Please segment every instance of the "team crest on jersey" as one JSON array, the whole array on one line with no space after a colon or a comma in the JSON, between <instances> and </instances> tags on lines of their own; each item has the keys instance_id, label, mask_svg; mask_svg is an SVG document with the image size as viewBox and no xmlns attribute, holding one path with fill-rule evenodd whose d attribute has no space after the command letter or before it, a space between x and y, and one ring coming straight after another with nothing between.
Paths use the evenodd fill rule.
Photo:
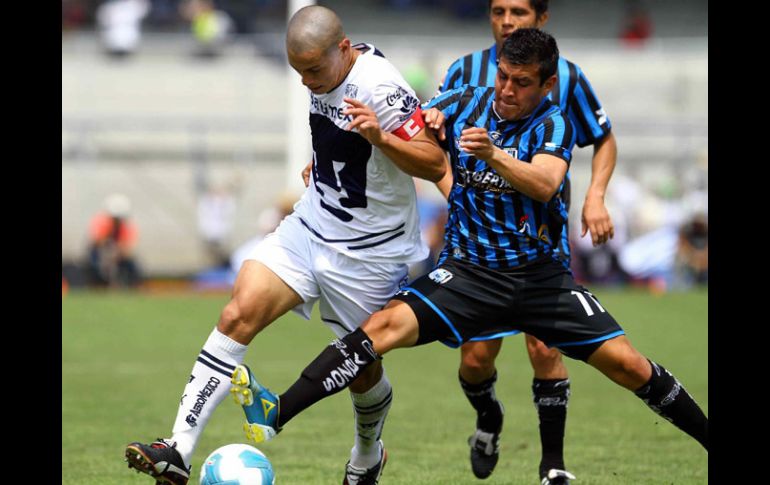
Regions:
<instances>
[{"instance_id":1,"label":"team crest on jersey","mask_svg":"<svg viewBox=\"0 0 770 485\"><path fill-rule=\"evenodd\" d=\"M489 136L493 142L493 144L498 145L498 147L501 142L501 133L497 131L491 131L490 133L489 131Z\"/></svg>"},{"instance_id":2,"label":"team crest on jersey","mask_svg":"<svg viewBox=\"0 0 770 485\"><path fill-rule=\"evenodd\" d=\"M402 99L402 105L399 109L403 114L398 117L399 122L403 122L410 118L414 113L417 108L420 104L419 100L415 97L408 94Z\"/></svg>"},{"instance_id":3,"label":"team crest on jersey","mask_svg":"<svg viewBox=\"0 0 770 485\"><path fill-rule=\"evenodd\" d=\"M346 97L355 98L357 97L358 90L358 86L354 84L347 84L345 88L345 93Z\"/></svg>"},{"instance_id":4,"label":"team crest on jersey","mask_svg":"<svg viewBox=\"0 0 770 485\"><path fill-rule=\"evenodd\" d=\"M502 150L507 154L513 157L514 158L518 159L518 151L517 147L502 147Z\"/></svg>"},{"instance_id":5,"label":"team crest on jersey","mask_svg":"<svg viewBox=\"0 0 770 485\"><path fill-rule=\"evenodd\" d=\"M429 273L429 278L438 284L443 284L447 282L453 278L453 274L445 269L439 268Z\"/></svg>"}]
</instances>

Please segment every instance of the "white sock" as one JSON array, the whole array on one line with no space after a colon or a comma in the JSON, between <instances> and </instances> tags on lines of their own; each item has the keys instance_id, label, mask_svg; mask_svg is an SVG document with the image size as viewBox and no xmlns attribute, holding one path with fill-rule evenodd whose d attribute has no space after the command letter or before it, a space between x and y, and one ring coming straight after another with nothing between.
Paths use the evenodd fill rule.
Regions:
<instances>
[{"instance_id":1,"label":"white sock","mask_svg":"<svg viewBox=\"0 0 770 485\"><path fill-rule=\"evenodd\" d=\"M392 402L392 387L383 369L383 374L381 380L365 393L350 393L355 414L356 430L355 444L351 451L351 457L350 461L352 465L361 468L371 468L379 462L381 453L378 441L381 435L384 422Z\"/></svg>"},{"instance_id":2,"label":"white sock","mask_svg":"<svg viewBox=\"0 0 770 485\"><path fill-rule=\"evenodd\" d=\"M186 467L190 465L191 459L199 438L215 409L228 394L231 387L231 376L235 366L241 364L247 351L247 346L234 341L214 328L198 356L181 399L173 429L173 435L171 439L177 443L177 449L184 460Z\"/></svg>"}]
</instances>

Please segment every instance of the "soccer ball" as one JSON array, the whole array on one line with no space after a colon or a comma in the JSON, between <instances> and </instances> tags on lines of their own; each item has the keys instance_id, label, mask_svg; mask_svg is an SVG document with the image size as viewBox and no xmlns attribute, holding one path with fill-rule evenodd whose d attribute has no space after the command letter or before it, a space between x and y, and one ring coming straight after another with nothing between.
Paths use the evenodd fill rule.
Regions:
<instances>
[{"instance_id":1,"label":"soccer ball","mask_svg":"<svg viewBox=\"0 0 770 485\"><path fill-rule=\"evenodd\" d=\"M230 444L221 447L212 452L206 459L201 468L200 475L200 485L273 485L275 481L273 468L267 457L259 450L251 446L243 444Z\"/></svg>"}]
</instances>

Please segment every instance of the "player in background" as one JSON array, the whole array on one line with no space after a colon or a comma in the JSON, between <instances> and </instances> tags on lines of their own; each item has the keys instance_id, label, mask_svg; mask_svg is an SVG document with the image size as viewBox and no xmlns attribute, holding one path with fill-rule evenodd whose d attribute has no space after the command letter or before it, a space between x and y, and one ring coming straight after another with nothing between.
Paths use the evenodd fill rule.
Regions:
<instances>
[{"instance_id":1,"label":"player in background","mask_svg":"<svg viewBox=\"0 0 770 485\"><path fill-rule=\"evenodd\" d=\"M564 111L575 129L577 146L582 147L593 145L592 178L583 204L582 217L582 237L589 231L594 246L607 242L614 234L612 222L604 202L607 186L615 166L617 149L610 122L585 75L579 67L563 57L559 57L556 82L549 94L551 101ZM466 397L477 412L476 431L469 439L471 464L474 476L486 479L492 472L499 458L499 440L503 422L503 405L497 398L494 385L497 379L495 360L501 350L502 336L469 342L462 346L459 380ZM543 484L568 484L570 474L565 469L563 446L570 387L567 370L557 349L550 349L532 335L525 334L526 347L534 372L532 392L540 423L541 455L539 474ZM494 86L500 50L505 39L517 28L542 28L549 18L548 0L489 0L489 17L495 42L490 48L474 52L458 59L450 66L438 91L443 92L466 85L479 86ZM570 269L570 252L567 223L553 256ZM437 184L443 195L448 198L453 173L448 169L445 179ZM569 172L561 194L569 211L570 199Z\"/></svg>"},{"instance_id":2,"label":"player in background","mask_svg":"<svg viewBox=\"0 0 770 485\"><path fill-rule=\"evenodd\" d=\"M374 313L361 327L328 345L302 372L299 379L280 396L261 385L247 367L240 366L233 375L234 384L260 404L244 406L250 425L262 428L262 438L270 439L295 416L319 400L338 392L390 350L440 341L454 348L473 338L513 330L528 332L572 358L587 362L617 384L631 391L654 411L698 441L708 451L708 419L679 381L668 371L636 350L613 317L588 290L575 282L570 271L552 256L568 214L560 190L570 163L576 132L561 110L546 97L557 79L558 48L553 37L537 29L517 29L503 44L494 88L465 86L442 94L429 101L425 125L434 130L446 125L446 143L455 175L449 199L449 214L444 247L436 269L402 289L382 310ZM271 412L262 412L267 404Z\"/></svg>"},{"instance_id":3,"label":"player in background","mask_svg":"<svg viewBox=\"0 0 770 485\"><path fill-rule=\"evenodd\" d=\"M300 9L288 23L286 42L288 60L308 88L313 151L313 182L280 226L257 246L240 268L230 300L196 360L181 399L171 437L148 444L133 442L125 448L129 466L152 476L159 482L186 485L193 451L214 410L231 391L231 375L244 358L248 343L265 327L292 308L309 320L313 304L318 301L322 320L340 338L354 330L396 292L407 274L407 264L424 259L428 254L419 234L414 176L436 182L445 175L444 155L433 135L424 130L419 100L395 68L370 44L351 45L336 14L325 7L311 6ZM392 388L380 364L362 372L350 386L356 422L355 441L345 471L343 484L376 484L387 458L380 436L392 399ZM259 428L246 427L248 437L260 440ZM233 393L240 403L253 404L243 393Z\"/></svg>"}]
</instances>

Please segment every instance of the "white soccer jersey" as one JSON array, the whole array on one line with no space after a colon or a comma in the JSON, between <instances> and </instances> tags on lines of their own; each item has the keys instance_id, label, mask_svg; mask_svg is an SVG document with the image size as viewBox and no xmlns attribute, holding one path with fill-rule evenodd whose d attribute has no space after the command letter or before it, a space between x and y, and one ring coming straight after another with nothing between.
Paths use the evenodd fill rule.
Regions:
<instances>
[{"instance_id":1,"label":"white soccer jersey","mask_svg":"<svg viewBox=\"0 0 770 485\"><path fill-rule=\"evenodd\" d=\"M311 183L295 209L305 227L314 239L354 258L372 261L409 263L424 260L428 255L428 249L420 238L415 186L411 176L403 172L377 148L355 131L344 130L353 118L342 114L345 107L344 97L356 98L373 109L382 129L407 140L419 132L423 125L417 96L396 69L371 45L359 44L353 47L361 51L345 80L333 91L320 95L310 94L310 121L313 149L313 167Z\"/></svg>"}]
</instances>

